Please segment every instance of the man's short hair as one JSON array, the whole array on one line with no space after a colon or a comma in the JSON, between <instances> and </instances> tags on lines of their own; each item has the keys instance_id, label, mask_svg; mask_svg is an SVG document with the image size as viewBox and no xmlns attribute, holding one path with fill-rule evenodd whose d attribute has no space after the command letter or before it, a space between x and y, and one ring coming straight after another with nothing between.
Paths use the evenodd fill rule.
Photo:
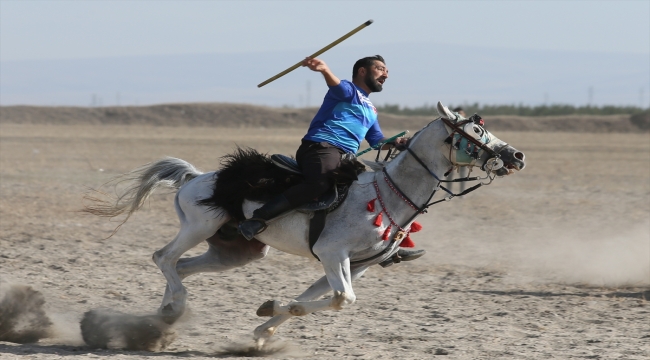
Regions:
<instances>
[{"instance_id":1,"label":"man's short hair","mask_svg":"<svg viewBox=\"0 0 650 360\"><path fill-rule=\"evenodd\" d=\"M462 111L463 111L465 110L461 107L457 107L455 108L451 111L458 113Z\"/></svg>"},{"instance_id":2,"label":"man's short hair","mask_svg":"<svg viewBox=\"0 0 650 360\"><path fill-rule=\"evenodd\" d=\"M358 70L363 67L364 68L368 69L370 66L374 64L374 61L379 61L385 64L384 58L380 55L374 55L376 56L365 57L361 59L360 59L354 64L353 69L353 79L357 76Z\"/></svg>"}]
</instances>

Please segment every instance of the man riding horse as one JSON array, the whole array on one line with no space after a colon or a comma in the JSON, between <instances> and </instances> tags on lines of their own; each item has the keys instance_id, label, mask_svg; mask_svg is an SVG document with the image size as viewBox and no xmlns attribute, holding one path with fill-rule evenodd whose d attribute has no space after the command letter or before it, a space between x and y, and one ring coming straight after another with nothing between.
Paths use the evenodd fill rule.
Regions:
<instances>
[{"instance_id":1,"label":"man riding horse","mask_svg":"<svg viewBox=\"0 0 650 360\"><path fill-rule=\"evenodd\" d=\"M383 85L388 77L388 70L382 56L376 55L358 60L354 65L352 81L342 80L335 76L324 61L316 58L306 58L302 65L322 74L329 89L319 110L311 122L309 129L296 153L296 159L304 177L304 182L290 188L280 195L272 199L256 210L251 218L240 223L239 231L248 241L266 228L266 222L314 199L326 192L333 184L330 174L341 166L341 158L346 154L355 154L358 150L361 142L364 138L373 147L385 139L377 120L377 111L368 98L370 93L382 91ZM410 250L400 249L398 254L403 261L412 260L423 255L425 250ZM384 147L406 144L407 138L398 138L394 143L384 145Z\"/></svg>"}]
</instances>

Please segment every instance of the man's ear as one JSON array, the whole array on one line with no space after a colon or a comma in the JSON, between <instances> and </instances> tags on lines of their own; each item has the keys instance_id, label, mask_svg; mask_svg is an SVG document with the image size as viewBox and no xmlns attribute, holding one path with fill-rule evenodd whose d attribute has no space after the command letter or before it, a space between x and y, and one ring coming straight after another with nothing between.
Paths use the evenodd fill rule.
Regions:
<instances>
[{"instance_id":1,"label":"man's ear","mask_svg":"<svg viewBox=\"0 0 650 360\"><path fill-rule=\"evenodd\" d=\"M365 67L361 67L358 71L357 73L357 77L365 78L365 77L367 73L367 69Z\"/></svg>"}]
</instances>

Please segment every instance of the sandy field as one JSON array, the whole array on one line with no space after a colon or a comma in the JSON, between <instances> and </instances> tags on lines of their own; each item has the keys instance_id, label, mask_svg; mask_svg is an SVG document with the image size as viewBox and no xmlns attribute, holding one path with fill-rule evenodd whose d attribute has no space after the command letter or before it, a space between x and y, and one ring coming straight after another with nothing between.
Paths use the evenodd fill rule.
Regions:
<instances>
[{"instance_id":1,"label":"sandy field","mask_svg":"<svg viewBox=\"0 0 650 360\"><path fill-rule=\"evenodd\" d=\"M355 285L357 303L339 312L323 312L289 321L276 332L278 352L269 354L273 358L338 359L650 359L650 134L622 133L497 132L497 136L526 153L527 168L464 197L437 205L419 219L425 229L412 236L418 247L429 251L424 258L386 268L373 267ZM293 154L305 129L218 128L123 125L51 125L47 124L0 124L0 298L13 286L26 285L43 294L43 308L53 325L50 337L28 345L0 341L0 359L113 359L242 358L237 346L251 340L253 329L267 319L255 316L256 308L269 298L287 302L324 274L317 260L291 256L272 249L267 258L229 272L196 275L187 279L189 314L172 328L177 338L162 352L93 349L83 344L78 323L85 311L101 308L141 315L154 313L159 306L166 281L151 260L151 255L170 241L178 229L171 192L159 192L112 237L107 238L118 223L80 213L83 194L119 174L167 155L185 159L206 172L218 168L219 158L237 145L255 147L263 152ZM207 247L204 243L186 254L191 257L203 253Z\"/></svg>"}]
</instances>

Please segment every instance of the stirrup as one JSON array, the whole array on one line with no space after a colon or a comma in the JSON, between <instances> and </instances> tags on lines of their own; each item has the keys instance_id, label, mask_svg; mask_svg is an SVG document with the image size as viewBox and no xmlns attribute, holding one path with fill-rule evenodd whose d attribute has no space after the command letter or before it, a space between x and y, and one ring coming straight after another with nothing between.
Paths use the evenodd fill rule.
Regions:
<instances>
[{"instance_id":1,"label":"stirrup","mask_svg":"<svg viewBox=\"0 0 650 360\"><path fill-rule=\"evenodd\" d=\"M268 228L268 224L266 222L267 220L260 218L251 218L243 221L239 224L238 229L240 234L245 238L250 241L251 240L258 234L263 232L264 231ZM262 228L258 230L249 238L242 230L242 225L243 225L248 221L255 221L262 224Z\"/></svg>"},{"instance_id":2,"label":"stirrup","mask_svg":"<svg viewBox=\"0 0 650 360\"><path fill-rule=\"evenodd\" d=\"M256 235L264 231L268 228L267 220L260 218L251 218L244 221L256 221L262 224L263 225L262 229L258 231L255 235Z\"/></svg>"}]
</instances>

